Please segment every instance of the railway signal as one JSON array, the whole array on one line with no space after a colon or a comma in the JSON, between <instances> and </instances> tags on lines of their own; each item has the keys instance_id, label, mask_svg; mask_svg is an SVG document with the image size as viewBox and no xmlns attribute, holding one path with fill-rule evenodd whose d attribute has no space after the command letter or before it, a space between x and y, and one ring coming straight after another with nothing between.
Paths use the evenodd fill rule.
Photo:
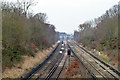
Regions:
<instances>
[{"instance_id":1,"label":"railway signal","mask_svg":"<svg viewBox=\"0 0 120 80\"><path fill-rule=\"evenodd\" d=\"M67 52L68 58L68 67L70 64L70 60L71 50L69 48Z\"/></svg>"}]
</instances>

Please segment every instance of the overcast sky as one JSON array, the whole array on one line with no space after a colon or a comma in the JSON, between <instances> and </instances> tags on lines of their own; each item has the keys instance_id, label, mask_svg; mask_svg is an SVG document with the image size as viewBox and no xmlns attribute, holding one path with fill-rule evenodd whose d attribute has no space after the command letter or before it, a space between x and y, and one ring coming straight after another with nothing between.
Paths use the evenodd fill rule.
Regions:
<instances>
[{"instance_id":1,"label":"overcast sky","mask_svg":"<svg viewBox=\"0 0 120 80\"><path fill-rule=\"evenodd\" d=\"M33 6L31 7L34 13L40 13L38 12L46 13L48 17L48 20L50 23L55 25L57 31L69 33L73 33L75 31L73 30L78 30L78 25L86 21L89 21L90 20L98 17L105 13L106 11L107 10L113 6L113 5L118 4L119 0L36 0L36 2L38 2L36 6Z\"/></svg>"}]
</instances>

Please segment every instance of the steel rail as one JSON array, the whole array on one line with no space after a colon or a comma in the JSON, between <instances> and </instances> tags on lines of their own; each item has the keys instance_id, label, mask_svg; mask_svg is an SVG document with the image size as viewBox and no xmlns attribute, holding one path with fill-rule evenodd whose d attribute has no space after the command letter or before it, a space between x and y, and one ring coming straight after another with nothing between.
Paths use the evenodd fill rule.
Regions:
<instances>
[{"instance_id":1,"label":"steel rail","mask_svg":"<svg viewBox=\"0 0 120 80\"><path fill-rule=\"evenodd\" d=\"M55 71L62 60L64 56L64 54L62 54L62 55L55 65L54 66L50 71L47 76L46 76L44 80L46 80L50 79L50 78Z\"/></svg>"},{"instance_id":2,"label":"steel rail","mask_svg":"<svg viewBox=\"0 0 120 80\"><path fill-rule=\"evenodd\" d=\"M96 74L92 73L93 72L89 69L88 68L82 61L76 54L72 49L68 43L68 47L70 48L72 52L78 59L87 70L90 74L94 80L98 80L98 78L94 75Z\"/></svg>"},{"instance_id":3,"label":"steel rail","mask_svg":"<svg viewBox=\"0 0 120 80\"><path fill-rule=\"evenodd\" d=\"M110 68L108 69L110 69L114 72L120 76L120 72L109 65L102 60L97 57L91 53L87 51L87 50L76 43L74 41L75 44L87 53L89 54L94 58L99 61L106 66Z\"/></svg>"},{"instance_id":4,"label":"steel rail","mask_svg":"<svg viewBox=\"0 0 120 80\"><path fill-rule=\"evenodd\" d=\"M119 79L114 76L114 75L101 65L97 62L95 60L96 59L93 59L94 58L92 56L88 55L91 59L92 57L92 61L93 60L97 63L98 64L99 64L99 66L105 70L112 76L117 80ZM107 79L102 73L96 69L101 75L103 75L103 77ZM91 64L90 65L94 67L94 65L93 65L89 62L87 62Z\"/></svg>"},{"instance_id":5,"label":"steel rail","mask_svg":"<svg viewBox=\"0 0 120 80\"><path fill-rule=\"evenodd\" d=\"M100 72L92 63L87 60L83 59L94 68L104 79L108 80L107 77L103 75L104 74ZM81 54L79 55L83 58L84 58Z\"/></svg>"},{"instance_id":6,"label":"steel rail","mask_svg":"<svg viewBox=\"0 0 120 80\"><path fill-rule=\"evenodd\" d=\"M64 62L64 63L60 71L59 71L57 76L55 80L59 80L58 79L61 73L62 72L64 67L67 60L67 55Z\"/></svg>"},{"instance_id":7,"label":"steel rail","mask_svg":"<svg viewBox=\"0 0 120 80\"><path fill-rule=\"evenodd\" d=\"M51 58L53 56L60 45L62 43L58 43L56 47L48 57L39 65L28 74L22 79L25 80L29 80L33 75L39 71L39 69L41 69Z\"/></svg>"}]
</instances>

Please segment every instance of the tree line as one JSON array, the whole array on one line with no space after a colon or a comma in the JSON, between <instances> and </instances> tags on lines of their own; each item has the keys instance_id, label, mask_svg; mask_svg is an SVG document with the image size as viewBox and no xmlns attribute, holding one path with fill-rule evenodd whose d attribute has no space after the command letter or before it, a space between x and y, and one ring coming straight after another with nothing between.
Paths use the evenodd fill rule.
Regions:
<instances>
[{"instance_id":1,"label":"tree line","mask_svg":"<svg viewBox=\"0 0 120 80\"><path fill-rule=\"evenodd\" d=\"M79 25L78 28L79 26L79 31L75 31L74 34L74 39L79 42L83 44L84 48L86 46L92 49L95 49L99 51L103 51L107 53L108 56L113 55L110 57L118 57L117 52L118 54L118 41L120 38L120 36L118 36L118 24L120 20L118 20L118 15L120 14L120 10L118 9L119 5L114 5L113 7L106 11L106 13L99 17L89 21L84 22L84 23Z\"/></svg>"},{"instance_id":2,"label":"tree line","mask_svg":"<svg viewBox=\"0 0 120 80\"><path fill-rule=\"evenodd\" d=\"M58 32L55 31L55 26L53 24L49 24L46 22L47 18L47 17L46 13L40 13L34 14L29 12L28 9L33 3L33 0L29 0L28 2L22 1L24 2L17 1L18 5L15 3L2 2L2 62L3 66L7 67L11 67L18 63L18 62L22 60L22 55L35 56L35 54L33 54L39 50L42 50L47 48L53 45L59 38Z\"/></svg>"}]
</instances>

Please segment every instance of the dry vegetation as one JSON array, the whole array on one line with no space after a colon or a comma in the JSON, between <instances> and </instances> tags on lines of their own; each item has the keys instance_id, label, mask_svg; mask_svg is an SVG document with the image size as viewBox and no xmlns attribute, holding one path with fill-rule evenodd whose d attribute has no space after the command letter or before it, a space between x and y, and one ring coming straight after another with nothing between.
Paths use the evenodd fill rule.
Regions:
<instances>
[{"instance_id":1,"label":"dry vegetation","mask_svg":"<svg viewBox=\"0 0 120 80\"><path fill-rule=\"evenodd\" d=\"M64 76L65 80L72 78L81 78L80 64L78 60L76 59L74 59L70 64L67 69L66 72L66 74Z\"/></svg>"},{"instance_id":2,"label":"dry vegetation","mask_svg":"<svg viewBox=\"0 0 120 80\"><path fill-rule=\"evenodd\" d=\"M99 56L107 62L111 62L110 63L117 66L118 65L113 63L118 63L118 49L120 49L118 46L118 42L120 38L120 36L118 36L118 23L120 20L118 20L118 16L120 12L118 8L120 6L118 5L114 5L113 7L106 11L106 13L99 17L94 19L95 20L88 21L84 23L79 25L79 32L75 31L74 34L75 40L79 42L79 43L83 43L81 44L88 49L92 50L96 49L95 50L102 52L102 56ZM98 53L99 52L95 53L98 54ZM107 57L104 56L106 55Z\"/></svg>"},{"instance_id":3,"label":"dry vegetation","mask_svg":"<svg viewBox=\"0 0 120 80\"><path fill-rule=\"evenodd\" d=\"M19 63L24 62L24 57L21 56L27 56L32 57L34 58L36 54L34 54L40 50L41 51L42 51L52 46L58 39L58 34L55 30L55 26L51 24L46 23L47 17L45 13L41 13L35 14L31 13L28 11L29 7L33 5L34 4L34 0L21 0L21 2L18 0L17 1L19 2L15 3L12 3L2 2L2 61L3 71L7 68L11 68L15 66ZM45 55L43 54L41 53L41 55Z\"/></svg>"},{"instance_id":4,"label":"dry vegetation","mask_svg":"<svg viewBox=\"0 0 120 80\"><path fill-rule=\"evenodd\" d=\"M55 47L56 47L57 44L54 44L56 45L52 45L54 46L47 49L42 51L37 51L39 52L35 53L35 57L23 56L21 57L24 57L24 62L22 62L16 65L10 69L11 68L6 68L2 75L2 78L20 78L24 73L24 75L28 73L35 67L44 61L50 54L54 48Z\"/></svg>"}]
</instances>

